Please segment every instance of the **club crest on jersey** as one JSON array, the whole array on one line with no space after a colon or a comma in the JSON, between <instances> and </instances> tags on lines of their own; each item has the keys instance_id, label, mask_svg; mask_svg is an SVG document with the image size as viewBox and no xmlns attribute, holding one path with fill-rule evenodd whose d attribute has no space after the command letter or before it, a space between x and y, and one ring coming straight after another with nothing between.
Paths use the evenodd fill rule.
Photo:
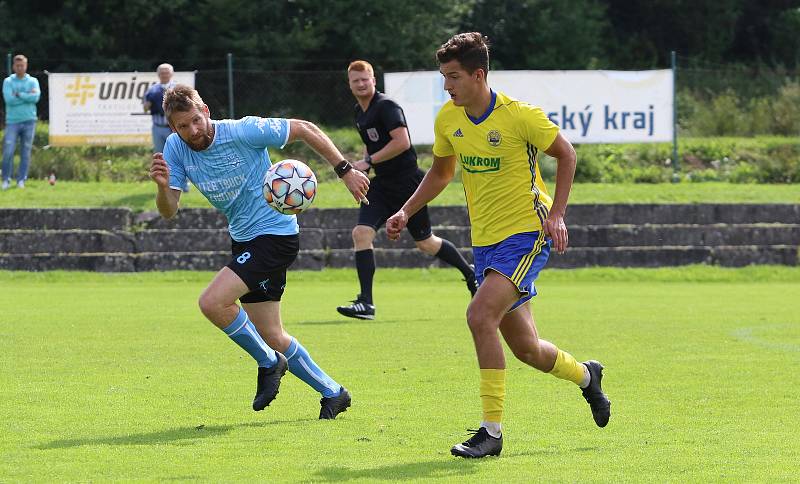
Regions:
<instances>
[{"instance_id":1,"label":"club crest on jersey","mask_svg":"<svg viewBox=\"0 0 800 484\"><path fill-rule=\"evenodd\" d=\"M235 168L239 166L241 162L239 158L236 154L231 153L226 156L226 158L228 162L227 164Z\"/></svg>"},{"instance_id":2,"label":"club crest on jersey","mask_svg":"<svg viewBox=\"0 0 800 484\"><path fill-rule=\"evenodd\" d=\"M367 135L370 141L375 142L377 142L379 138L379 134L375 128L368 128L367 131Z\"/></svg>"},{"instance_id":3,"label":"club crest on jersey","mask_svg":"<svg viewBox=\"0 0 800 484\"><path fill-rule=\"evenodd\" d=\"M490 130L487 135L487 141L491 146L496 147L500 145L502 140L501 133L497 130Z\"/></svg>"}]
</instances>

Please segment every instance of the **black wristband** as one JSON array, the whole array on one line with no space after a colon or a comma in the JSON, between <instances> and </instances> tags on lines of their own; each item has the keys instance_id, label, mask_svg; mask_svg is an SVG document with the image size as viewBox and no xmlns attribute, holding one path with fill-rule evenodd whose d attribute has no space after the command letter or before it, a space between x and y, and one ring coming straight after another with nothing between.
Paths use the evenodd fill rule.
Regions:
<instances>
[{"instance_id":1,"label":"black wristband","mask_svg":"<svg viewBox=\"0 0 800 484\"><path fill-rule=\"evenodd\" d=\"M342 160L339 164L334 167L334 171L340 179L354 167L346 160Z\"/></svg>"},{"instance_id":2,"label":"black wristband","mask_svg":"<svg viewBox=\"0 0 800 484\"><path fill-rule=\"evenodd\" d=\"M369 166L373 166L372 159L372 158L370 154L367 154L364 160Z\"/></svg>"}]
</instances>

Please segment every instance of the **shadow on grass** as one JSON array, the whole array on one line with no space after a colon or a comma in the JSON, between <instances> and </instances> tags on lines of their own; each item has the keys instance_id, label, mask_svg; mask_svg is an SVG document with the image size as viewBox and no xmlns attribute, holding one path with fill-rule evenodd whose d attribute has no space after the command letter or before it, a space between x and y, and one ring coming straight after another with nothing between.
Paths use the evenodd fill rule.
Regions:
<instances>
[{"instance_id":1,"label":"shadow on grass","mask_svg":"<svg viewBox=\"0 0 800 484\"><path fill-rule=\"evenodd\" d=\"M469 459L450 457L446 460L435 460L397 464L393 464L365 469L352 469L336 467L328 467L316 472L314 480L319 480L323 482L338 482L359 479L392 481L420 479L457 478L467 479L479 470L481 465L487 465L499 458L505 460L522 457L540 456L551 452L538 450L531 452L518 452L505 454L501 457L490 457L482 459Z\"/></svg>"},{"instance_id":2,"label":"shadow on grass","mask_svg":"<svg viewBox=\"0 0 800 484\"><path fill-rule=\"evenodd\" d=\"M481 462L471 460L453 459L451 460L437 460L421 462L415 462L400 464L394 464L366 469L351 469L335 467L327 467L317 472L312 480L319 480L323 482L338 482L359 479L394 481L402 480L432 478L467 478L476 472Z\"/></svg>"},{"instance_id":3,"label":"shadow on grass","mask_svg":"<svg viewBox=\"0 0 800 484\"><path fill-rule=\"evenodd\" d=\"M364 325L387 324L397 324L401 321L384 319L366 320L342 317L342 319L330 320L309 320L292 322L289 324L306 325L352 325L357 324Z\"/></svg>"},{"instance_id":4,"label":"shadow on grass","mask_svg":"<svg viewBox=\"0 0 800 484\"><path fill-rule=\"evenodd\" d=\"M308 419L244 423L231 425L202 425L187 427L182 427L146 433L102 437L65 439L55 440L45 444L32 447L41 450L58 449L97 445L140 445L173 444L222 435L239 428L253 427L257 428L266 426L310 421Z\"/></svg>"}]
</instances>

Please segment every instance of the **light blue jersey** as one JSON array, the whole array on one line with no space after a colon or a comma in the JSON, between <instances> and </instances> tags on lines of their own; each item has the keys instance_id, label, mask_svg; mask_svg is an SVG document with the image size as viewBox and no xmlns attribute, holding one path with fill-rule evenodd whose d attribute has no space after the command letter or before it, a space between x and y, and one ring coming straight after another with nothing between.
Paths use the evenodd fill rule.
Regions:
<instances>
[{"instance_id":1,"label":"light blue jersey","mask_svg":"<svg viewBox=\"0 0 800 484\"><path fill-rule=\"evenodd\" d=\"M300 232L295 215L283 215L269 207L263 196L263 181L271 162L266 149L269 145L282 148L289 139L289 121L281 118L263 118L250 116L237 120L211 120L215 127L215 135L211 144L205 151L193 151L175 132L168 137L163 153L170 170L169 187L179 190L184 186L187 177L215 208L219 209L228 219L230 236L238 242L248 241L260 235L293 235Z\"/></svg>"}]
</instances>

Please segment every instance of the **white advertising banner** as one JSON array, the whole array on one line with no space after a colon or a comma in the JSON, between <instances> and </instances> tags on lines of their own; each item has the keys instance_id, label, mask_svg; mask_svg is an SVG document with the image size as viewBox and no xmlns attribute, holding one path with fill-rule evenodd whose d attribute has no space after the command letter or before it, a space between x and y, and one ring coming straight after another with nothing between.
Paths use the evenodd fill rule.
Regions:
<instances>
[{"instance_id":1,"label":"white advertising banner","mask_svg":"<svg viewBox=\"0 0 800 484\"><path fill-rule=\"evenodd\" d=\"M111 73L89 73L49 74L49 144L53 146L97 145L151 145L151 117L143 111L142 98L149 87L158 82L157 73L127 72ZM173 81L194 86L195 72L175 72Z\"/></svg>"},{"instance_id":2,"label":"white advertising banner","mask_svg":"<svg viewBox=\"0 0 800 484\"><path fill-rule=\"evenodd\" d=\"M491 71L488 77L490 88L542 108L553 122L560 126L564 135L573 143L606 143L661 142L671 141L673 133L673 78L671 70L632 71ZM443 86L443 78L439 72L405 72L384 74L385 93L394 99L404 108L412 141L418 144L432 144L434 139L433 127L436 114L449 97Z\"/></svg>"}]
</instances>

